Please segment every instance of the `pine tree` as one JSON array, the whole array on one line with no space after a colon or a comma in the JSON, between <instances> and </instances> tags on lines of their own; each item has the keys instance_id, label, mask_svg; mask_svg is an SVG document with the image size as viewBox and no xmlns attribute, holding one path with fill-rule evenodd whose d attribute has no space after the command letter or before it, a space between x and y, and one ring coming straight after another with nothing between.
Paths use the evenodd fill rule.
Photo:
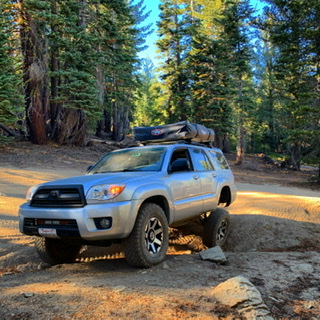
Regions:
<instances>
[{"instance_id":1,"label":"pine tree","mask_svg":"<svg viewBox=\"0 0 320 320\"><path fill-rule=\"evenodd\" d=\"M315 130L318 126L315 124L320 120L319 109L319 92L317 88L319 81L319 18L320 6L318 1L312 1L304 2L296 0L292 1L276 0L271 0L267 2L273 5L266 11L265 28L267 28L270 34L270 38L273 44L277 49L279 53L275 72L281 86L282 98L281 96L282 107L286 114L282 124L286 127L287 133L286 141L290 153L291 161L295 168L299 171L302 152L306 144L310 143L310 136L318 135Z\"/></svg>"},{"instance_id":2,"label":"pine tree","mask_svg":"<svg viewBox=\"0 0 320 320\"><path fill-rule=\"evenodd\" d=\"M252 75L250 63L252 57L248 25L251 19L253 12L247 0L242 1L226 1L222 15L219 21L222 28L219 38L219 46L222 51L222 55L220 55L219 60L224 62L224 75L226 75L226 86L228 89L229 102L233 111L234 123L236 128L237 144L237 155L236 164L241 164L243 160L246 146L246 139L252 122L253 102L252 98L253 94L253 90Z\"/></svg>"},{"instance_id":3,"label":"pine tree","mask_svg":"<svg viewBox=\"0 0 320 320\"><path fill-rule=\"evenodd\" d=\"M23 101L23 97L20 92L21 91L22 81L21 73L18 67L20 57L17 53L17 40L14 35L15 27L13 23L14 19L14 12L10 1L1 0L0 5L0 79L0 124L7 125L13 125L17 119L19 113L22 113Z\"/></svg>"},{"instance_id":4,"label":"pine tree","mask_svg":"<svg viewBox=\"0 0 320 320\"><path fill-rule=\"evenodd\" d=\"M266 153L270 151L275 152L282 152L281 140L285 137L285 132L282 128L282 120L286 117L281 107L279 89L280 85L275 76L275 72L277 53L266 32L262 32L255 44L256 50L254 56L253 62L255 82L255 89L257 100L257 107L254 126L255 130L255 134L254 139L255 147L251 152L262 152Z\"/></svg>"},{"instance_id":5,"label":"pine tree","mask_svg":"<svg viewBox=\"0 0 320 320\"><path fill-rule=\"evenodd\" d=\"M99 131L112 132L113 138L119 140L128 132L133 108L133 93L136 87L137 51L143 47L144 38L150 31L148 26L137 26L146 17L142 0L131 6L127 0L47 0L17 0L19 7L19 18L13 18L13 9L9 10L11 15L9 20L3 16L3 21L10 21L12 25L19 26L23 61L23 74L25 90L26 112L27 125L31 141L35 143L46 143L48 137L62 144L83 145L88 126L99 120L99 125L104 124ZM7 54L6 38L1 39L3 45L1 54ZM3 36L11 38L7 28ZM6 62L6 67L10 68L10 64ZM7 0L10 4L16 2Z\"/></svg>"},{"instance_id":6,"label":"pine tree","mask_svg":"<svg viewBox=\"0 0 320 320\"><path fill-rule=\"evenodd\" d=\"M24 79L26 110L26 119L29 136L32 142L38 144L47 144L46 124L49 98L48 83L48 67L47 54L48 46L45 32L46 26L44 21L40 17L44 11L46 12L48 8L48 3L41 1L19 0L20 8L20 32L22 53L24 61Z\"/></svg>"},{"instance_id":7,"label":"pine tree","mask_svg":"<svg viewBox=\"0 0 320 320\"><path fill-rule=\"evenodd\" d=\"M112 62L112 72L107 76L108 80L111 85L111 89L109 92L109 100L113 115L113 139L117 141L121 140L129 132L130 122L134 105L133 102L133 93L136 85L135 70L136 55L137 51L136 44L136 36L137 30L134 28L135 20L129 7L124 7L123 12L119 13L116 23L118 38L115 43L114 47L117 53Z\"/></svg>"},{"instance_id":8,"label":"pine tree","mask_svg":"<svg viewBox=\"0 0 320 320\"><path fill-rule=\"evenodd\" d=\"M229 101L229 91L228 86L229 80L229 76L225 69L224 61L220 58L224 53L222 48L217 40L212 39L202 35L199 35L194 38L193 45L193 51L190 57L191 65L193 69L192 85L191 89L192 95L193 114L195 122L202 123L209 127L214 128L216 135L215 142L216 146L226 150L228 146L227 136L232 132L232 110Z\"/></svg>"},{"instance_id":9,"label":"pine tree","mask_svg":"<svg viewBox=\"0 0 320 320\"><path fill-rule=\"evenodd\" d=\"M145 126L158 125L157 121L160 115L155 108L157 98L154 87L155 87L157 83L157 79L155 75L155 67L151 59L142 59L141 62L141 69L139 75L139 85L137 89L135 107L134 118L133 122L135 126Z\"/></svg>"},{"instance_id":10,"label":"pine tree","mask_svg":"<svg viewBox=\"0 0 320 320\"><path fill-rule=\"evenodd\" d=\"M102 1L96 7L95 16L100 22L92 30L98 39L97 50L99 53L98 66L99 100L99 104L103 112L103 118L98 123L96 132L99 135L111 134L114 140L121 140L129 130L134 105L133 100L133 93L136 87L136 55L139 45L143 45L143 41L139 34L140 30L136 24L144 19L144 17L139 16L144 9L140 7L141 3L132 6L128 6L126 1ZM148 26L142 32L147 32Z\"/></svg>"},{"instance_id":11,"label":"pine tree","mask_svg":"<svg viewBox=\"0 0 320 320\"><path fill-rule=\"evenodd\" d=\"M83 145L85 137L87 121L87 117L98 117L100 114L98 110L98 100L95 69L96 53L94 45L96 39L89 34L87 23L87 17L90 11L89 4L85 1L80 1L73 0L66 3L63 1L55 1L51 3L52 14L49 18L53 29L56 32L49 34L51 61L51 82L52 86L51 113L51 136L61 144Z\"/></svg>"},{"instance_id":12,"label":"pine tree","mask_svg":"<svg viewBox=\"0 0 320 320\"><path fill-rule=\"evenodd\" d=\"M192 49L189 54L189 59L192 78L191 76L192 110L193 118L195 122L202 123L209 127L214 128L216 134L215 145L228 152L228 136L232 131L231 105L228 101L228 82L229 74L225 71L224 48L219 41L219 34L221 33L222 27L218 20L221 16L223 7L221 1L215 1L199 0L194 4L195 10L194 9L195 22L191 31L193 32L192 39Z\"/></svg>"},{"instance_id":13,"label":"pine tree","mask_svg":"<svg viewBox=\"0 0 320 320\"><path fill-rule=\"evenodd\" d=\"M189 91L189 72L187 62L187 58L190 47L190 37L188 31L192 22L191 15L183 14L191 8L182 1L170 0L162 0L160 7L160 20L158 24L159 39L157 45L164 61L161 67L160 74L165 89L162 93L166 93L166 98L164 109L168 119L170 122L186 120L190 114L188 101L190 96Z\"/></svg>"}]
</instances>

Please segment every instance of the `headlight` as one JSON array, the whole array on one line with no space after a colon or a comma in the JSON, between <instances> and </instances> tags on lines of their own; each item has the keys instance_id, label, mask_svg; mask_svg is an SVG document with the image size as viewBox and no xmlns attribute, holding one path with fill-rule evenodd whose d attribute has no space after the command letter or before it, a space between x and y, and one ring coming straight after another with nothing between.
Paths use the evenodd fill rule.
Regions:
<instances>
[{"instance_id":1,"label":"headlight","mask_svg":"<svg viewBox=\"0 0 320 320\"><path fill-rule=\"evenodd\" d=\"M27 203L30 203L35 193L38 188L38 186L33 186L29 188L26 193L26 199Z\"/></svg>"},{"instance_id":2,"label":"headlight","mask_svg":"<svg viewBox=\"0 0 320 320\"><path fill-rule=\"evenodd\" d=\"M116 197L124 190L125 186L126 185L120 184L116 184L118 185L112 184L113 185L107 184L105 185L97 185L90 188L87 194L86 198L88 202L103 201L112 199Z\"/></svg>"}]
</instances>

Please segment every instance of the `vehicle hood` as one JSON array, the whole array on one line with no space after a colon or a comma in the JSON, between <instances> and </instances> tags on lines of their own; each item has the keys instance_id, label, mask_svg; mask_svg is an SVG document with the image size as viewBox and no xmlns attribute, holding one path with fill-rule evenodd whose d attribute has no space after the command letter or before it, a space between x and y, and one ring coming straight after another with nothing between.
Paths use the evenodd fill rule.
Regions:
<instances>
[{"instance_id":1,"label":"vehicle hood","mask_svg":"<svg viewBox=\"0 0 320 320\"><path fill-rule=\"evenodd\" d=\"M96 185L109 184L114 184L121 183L126 184L139 181L146 180L150 181L150 178L152 181L155 174L155 172L144 172L138 171L140 172L127 172L111 173L95 174L91 174L61 179L45 183L39 186L62 186L79 185L83 185L85 192L89 190L92 186Z\"/></svg>"}]
</instances>

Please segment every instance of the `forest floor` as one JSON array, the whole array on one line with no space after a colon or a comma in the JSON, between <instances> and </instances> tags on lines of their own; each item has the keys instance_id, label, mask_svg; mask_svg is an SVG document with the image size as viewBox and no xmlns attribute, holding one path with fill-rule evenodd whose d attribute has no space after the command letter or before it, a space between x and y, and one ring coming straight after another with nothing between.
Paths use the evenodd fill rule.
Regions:
<instances>
[{"instance_id":1,"label":"forest floor","mask_svg":"<svg viewBox=\"0 0 320 320\"><path fill-rule=\"evenodd\" d=\"M19 234L17 209L24 201L25 192L29 186L61 177L83 174L88 166L94 163L106 152L117 147L105 144L81 148L60 147L53 144L46 146L31 145L25 141L0 147L0 319L149 319L244 319L235 309L227 308L217 302L211 293L213 288L228 279L240 275L249 279L259 291L272 316L276 319L320 319L320 187L311 181L316 172L313 168L305 167L299 172L281 169L266 163L259 156L247 156L242 166L235 166L233 156L227 156L234 172L238 190L237 200L227 209L231 215L232 230L224 250L228 262L223 265L201 260L198 252L206 249L202 244L199 225L191 224L184 228L171 230L170 245L165 262L149 269L134 269L127 264L119 247L103 248L88 248L83 251L77 263L50 267L42 263L35 251L32 238Z\"/></svg>"}]
</instances>

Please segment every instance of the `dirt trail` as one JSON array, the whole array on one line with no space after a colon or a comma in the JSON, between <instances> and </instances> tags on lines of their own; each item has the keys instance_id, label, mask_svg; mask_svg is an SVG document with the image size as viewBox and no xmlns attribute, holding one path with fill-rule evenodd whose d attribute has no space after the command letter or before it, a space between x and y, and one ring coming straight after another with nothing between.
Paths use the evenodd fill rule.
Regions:
<instances>
[{"instance_id":1,"label":"dirt trail","mask_svg":"<svg viewBox=\"0 0 320 320\"><path fill-rule=\"evenodd\" d=\"M217 304L210 294L212 287L234 276L243 275L249 278L260 291L273 316L277 319L320 319L320 201L319 192L275 185L238 183L238 197L235 203L228 209L231 215L232 229L226 248L228 263L222 266L200 260L198 251L203 249L197 225L189 226L184 233L177 231L177 237L172 239L168 256L164 263L147 270L134 269L128 266L121 254L107 260L108 249L90 249L81 254L84 262L45 268L34 251L32 239L18 233L17 207L24 201L24 195L28 186L54 179L84 173L76 169L42 170L35 168L14 169L4 165L0 170L0 276L2 275L0 283L0 319L156 319L240 319L234 310L228 310Z\"/></svg>"}]
</instances>

